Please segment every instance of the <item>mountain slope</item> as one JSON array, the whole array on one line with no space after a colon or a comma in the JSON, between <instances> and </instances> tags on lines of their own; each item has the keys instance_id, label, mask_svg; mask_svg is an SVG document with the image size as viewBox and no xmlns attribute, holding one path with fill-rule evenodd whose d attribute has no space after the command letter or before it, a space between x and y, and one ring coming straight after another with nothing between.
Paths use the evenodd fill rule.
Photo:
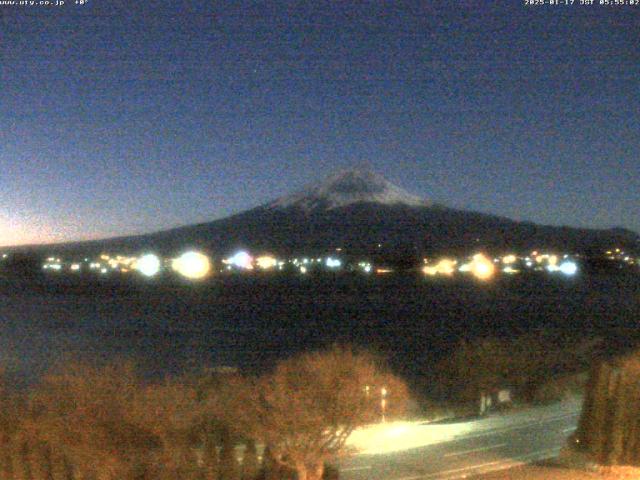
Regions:
<instances>
[{"instance_id":1,"label":"mountain slope","mask_svg":"<svg viewBox=\"0 0 640 480\"><path fill-rule=\"evenodd\" d=\"M238 248L249 248L255 252L266 251L281 254L311 254L327 252L339 247L352 254L378 254L415 257L425 254L452 252L467 252L480 249L495 251L545 249L581 253L609 249L615 246L637 251L640 244L638 234L623 229L597 230L547 226L515 221L502 217L453 209L434 204L408 193L376 174L354 170L331 176L323 183L244 212L223 219L196 225L191 225L146 235L64 245L66 250L137 252L150 249L165 254L174 254L188 248L201 248L215 255L226 255Z\"/></svg>"}]
</instances>

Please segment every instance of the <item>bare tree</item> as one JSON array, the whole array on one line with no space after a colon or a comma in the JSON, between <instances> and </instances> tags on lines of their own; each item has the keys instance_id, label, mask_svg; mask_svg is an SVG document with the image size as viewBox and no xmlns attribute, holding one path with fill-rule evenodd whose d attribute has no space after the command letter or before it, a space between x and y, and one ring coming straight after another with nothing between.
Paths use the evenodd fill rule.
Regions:
<instances>
[{"instance_id":1,"label":"bare tree","mask_svg":"<svg viewBox=\"0 0 640 480\"><path fill-rule=\"evenodd\" d=\"M256 445L254 440L250 440L246 441L246 446L243 460L242 465L242 480L254 480L257 475L259 468L259 464Z\"/></svg>"},{"instance_id":2,"label":"bare tree","mask_svg":"<svg viewBox=\"0 0 640 480\"><path fill-rule=\"evenodd\" d=\"M157 471L153 474L154 478L163 479L186 478L198 478L200 469L197 462L196 446L202 442L202 412L195 388L185 382L166 379L163 383L145 385L137 388L129 404L128 419L135 425L148 431L157 442L159 447L153 451L155 457L150 463L154 465Z\"/></svg>"},{"instance_id":3,"label":"bare tree","mask_svg":"<svg viewBox=\"0 0 640 480\"><path fill-rule=\"evenodd\" d=\"M437 369L441 377L438 382L441 387L445 389L448 398L466 402L476 402L482 392L491 392L498 388L502 387L510 376L516 359L509 355L505 343L497 339L487 338L478 339L472 343L465 341L460 342L454 352L440 363Z\"/></svg>"},{"instance_id":4,"label":"bare tree","mask_svg":"<svg viewBox=\"0 0 640 480\"><path fill-rule=\"evenodd\" d=\"M222 401L221 408L233 417L228 421L247 434L268 445L273 458L278 464L296 471L299 480L317 480L322 477L325 462L347 453L345 443L355 428L369 422L380 421L384 415L391 416L403 410L409 394L404 382L382 369L377 358L367 353L356 352L349 348L335 347L329 350L305 354L280 362L273 373L254 380L227 384L233 389Z\"/></svg>"},{"instance_id":5,"label":"bare tree","mask_svg":"<svg viewBox=\"0 0 640 480\"><path fill-rule=\"evenodd\" d=\"M37 452L38 442L43 442L50 447L38 455L38 462L51 471L57 470L68 471L72 479L80 476L102 478L130 478L131 472L137 468L138 459L157 448L157 439L144 427L131 419L131 400L139 387L131 365L97 368L79 364L67 365L60 373L47 375L42 382L30 396L29 411L22 422L21 456L27 456ZM34 465L34 461L21 460L25 466Z\"/></svg>"},{"instance_id":6,"label":"bare tree","mask_svg":"<svg viewBox=\"0 0 640 480\"><path fill-rule=\"evenodd\" d=\"M235 449L235 442L231 432L225 428L222 433L222 439L220 453L220 480L240 480L240 471Z\"/></svg>"},{"instance_id":7,"label":"bare tree","mask_svg":"<svg viewBox=\"0 0 640 480\"><path fill-rule=\"evenodd\" d=\"M0 478L14 478L15 447L16 437L21 429L21 419L25 413L25 409L19 400L16 395L12 395L5 386L4 370L0 370Z\"/></svg>"},{"instance_id":8,"label":"bare tree","mask_svg":"<svg viewBox=\"0 0 640 480\"><path fill-rule=\"evenodd\" d=\"M471 342L465 341L460 342L452 353L438 364L436 370L439 375L437 385L448 400L463 403L476 402L482 393L490 393L506 387L514 388L515 393L528 400L535 400L541 392L540 388L560 375L576 373L584 369L588 358L601 341L596 338L558 338L554 332L541 331L535 335L525 335L510 339L488 338L477 338Z\"/></svg>"}]
</instances>

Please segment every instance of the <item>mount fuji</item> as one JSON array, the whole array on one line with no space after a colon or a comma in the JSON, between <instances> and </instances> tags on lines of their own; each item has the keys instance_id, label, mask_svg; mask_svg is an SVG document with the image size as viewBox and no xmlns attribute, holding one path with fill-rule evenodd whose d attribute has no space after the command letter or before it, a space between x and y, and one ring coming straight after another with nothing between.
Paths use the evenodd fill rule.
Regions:
<instances>
[{"instance_id":1,"label":"mount fuji","mask_svg":"<svg viewBox=\"0 0 640 480\"><path fill-rule=\"evenodd\" d=\"M640 241L638 234L624 229L601 230L540 225L482 213L448 208L407 192L374 172L359 170L349 170L330 176L323 182L249 210L219 220L143 235L64 245L62 249L89 252L109 251L136 252L152 250L169 255L190 248L200 248L216 256L226 255L239 248L246 248L255 253L268 252L281 255L326 253L339 248L351 254L415 259L424 254L469 252L482 249L499 252L545 249L577 253L601 252L615 245L638 252Z\"/></svg>"},{"instance_id":2,"label":"mount fuji","mask_svg":"<svg viewBox=\"0 0 640 480\"><path fill-rule=\"evenodd\" d=\"M370 171L349 170L328 177L325 182L293 194L282 197L269 204L269 208L298 208L308 211L321 209L329 210L359 203L367 203L383 205L402 205L418 207L425 207L431 204L427 201L411 194L391 183L381 176Z\"/></svg>"}]
</instances>

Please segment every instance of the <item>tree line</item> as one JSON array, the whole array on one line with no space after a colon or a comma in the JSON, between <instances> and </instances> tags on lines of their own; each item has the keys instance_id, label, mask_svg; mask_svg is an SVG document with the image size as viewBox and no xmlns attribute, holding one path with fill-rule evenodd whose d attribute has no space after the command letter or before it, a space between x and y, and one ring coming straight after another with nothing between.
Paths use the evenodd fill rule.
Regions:
<instances>
[{"instance_id":1,"label":"tree line","mask_svg":"<svg viewBox=\"0 0 640 480\"><path fill-rule=\"evenodd\" d=\"M0 480L313 480L337 478L334 461L351 453L346 440L357 427L405 414L410 395L405 381L393 374L379 355L349 347L334 346L328 349L302 354L278 362L271 371L256 376L217 370L154 381L146 380L137 374L134 364L126 362L101 366L72 362L57 366L27 390L12 389L6 382L0 383ZM478 393L508 386L526 400L548 400L543 388L555 373L584 371L599 344L598 338L571 342L544 334L507 340L490 338L460 343L451 355L433 367L438 376L431 389L450 401L477 405ZM637 354L615 362L594 364L576 441L602 463L637 463ZM556 400L558 392L552 391L550 400Z\"/></svg>"},{"instance_id":2,"label":"tree line","mask_svg":"<svg viewBox=\"0 0 640 480\"><path fill-rule=\"evenodd\" d=\"M214 372L150 382L141 378L131 363L101 366L76 363L57 367L26 391L14 391L5 383L0 393L0 480L152 480L272 480L281 479L316 480L329 477L336 472L326 466L348 452L346 441L355 428L368 422L379 421L382 407L388 417L403 413L409 395L405 383L386 368L380 358L366 352L337 346L326 350L303 354L279 362L272 371L259 376ZM379 394L385 392L383 407Z\"/></svg>"}]
</instances>

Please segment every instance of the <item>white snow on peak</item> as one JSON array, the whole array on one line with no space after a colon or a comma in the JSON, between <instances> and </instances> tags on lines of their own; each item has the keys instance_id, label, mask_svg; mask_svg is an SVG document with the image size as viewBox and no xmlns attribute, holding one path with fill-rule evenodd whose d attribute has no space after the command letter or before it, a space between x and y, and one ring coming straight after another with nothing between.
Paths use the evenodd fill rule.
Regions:
<instances>
[{"instance_id":1,"label":"white snow on peak","mask_svg":"<svg viewBox=\"0 0 640 480\"><path fill-rule=\"evenodd\" d=\"M332 209L363 202L390 205L429 206L430 202L409 193L393 184L374 172L358 170L348 170L329 176L321 185L311 186L299 192L282 197L269 204L269 208L278 208L297 207L307 210L318 208Z\"/></svg>"}]
</instances>

